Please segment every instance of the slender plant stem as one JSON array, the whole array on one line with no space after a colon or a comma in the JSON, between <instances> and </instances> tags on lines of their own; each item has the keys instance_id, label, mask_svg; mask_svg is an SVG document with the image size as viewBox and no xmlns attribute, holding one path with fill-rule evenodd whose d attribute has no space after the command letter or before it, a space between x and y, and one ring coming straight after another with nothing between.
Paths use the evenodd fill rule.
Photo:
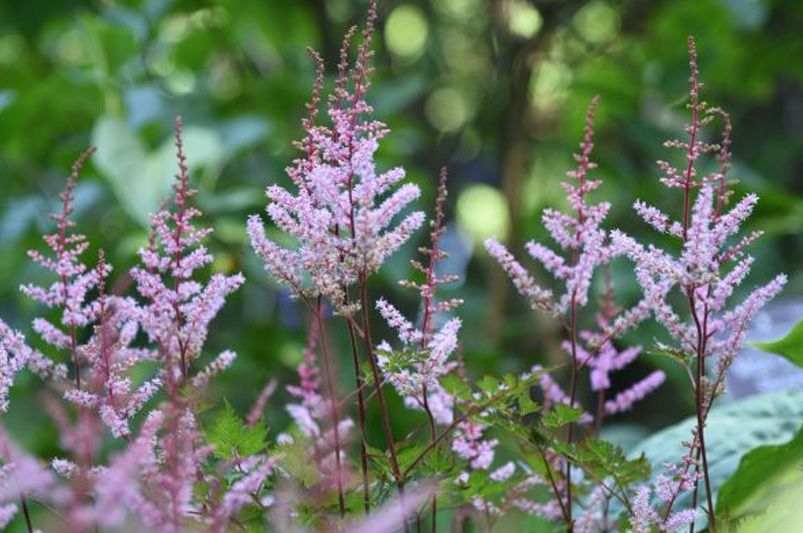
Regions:
<instances>
[{"instance_id":1,"label":"slender plant stem","mask_svg":"<svg viewBox=\"0 0 803 533\"><path fill-rule=\"evenodd\" d=\"M707 308L705 312L705 317L702 324L698 315L695 297L695 287L690 285L687 289L692 316L696 327L698 340L697 344L695 386L695 406L699 444L698 452L702 462L703 479L706 491L707 511L709 523L709 528L712 532L716 532L716 521L714 511L705 443L704 431L706 416L704 401L705 392L704 388L705 374L705 357L707 349ZM697 487L695 482L695 496ZM696 497L694 504L696 508Z\"/></svg>"},{"instance_id":2,"label":"slender plant stem","mask_svg":"<svg viewBox=\"0 0 803 533\"><path fill-rule=\"evenodd\" d=\"M571 369L569 406L573 408L575 403L577 390L578 372L577 349L577 337L576 333L577 325L577 307L575 294L573 294L571 300L570 322L571 350L571 358L572 362ZM569 532L573 531L574 524L572 514L572 494L571 471L571 463L567 457L566 464L566 488L567 528ZM567 440L570 447L573 442L574 423L570 423L567 430Z\"/></svg>"},{"instance_id":3,"label":"slender plant stem","mask_svg":"<svg viewBox=\"0 0 803 533\"><path fill-rule=\"evenodd\" d=\"M24 517L28 533L33 533L34 531L26 497L23 495L21 495L20 498Z\"/></svg>"},{"instance_id":4,"label":"slender plant stem","mask_svg":"<svg viewBox=\"0 0 803 533\"><path fill-rule=\"evenodd\" d=\"M322 302L319 296L314 313L319 333L321 350L329 395L332 414L336 470L336 479L338 494L338 505L341 518L345 516L345 504L343 484L343 475L340 456L341 448L339 429L339 424L340 420L338 403L336 399L336 392L331 357L328 348L322 313Z\"/></svg>"},{"instance_id":5,"label":"slender plant stem","mask_svg":"<svg viewBox=\"0 0 803 533\"><path fill-rule=\"evenodd\" d=\"M374 351L369 318L367 309L368 305L367 283L365 274L361 273L359 277L360 299L362 319L362 327L367 355L371 371L380 412L383 429L386 437L391 466L399 491L403 493L404 477L398 462L389 414L383 393L381 376Z\"/></svg>"},{"instance_id":6,"label":"slender plant stem","mask_svg":"<svg viewBox=\"0 0 803 533\"><path fill-rule=\"evenodd\" d=\"M552 472L552 469L548 461L544 450L536 444L536 446L542 458L546 474L551 487L556 499L558 502L564 519L567 523L571 523L571 519L568 513L561 494L558 488Z\"/></svg>"},{"instance_id":7,"label":"slender plant stem","mask_svg":"<svg viewBox=\"0 0 803 533\"><path fill-rule=\"evenodd\" d=\"M423 406L427 416L429 424L431 437L431 442L435 441L437 434L434 417L428 402L427 395L427 388L424 384L422 393L423 401ZM433 533L436 533L437 529L437 495L436 493L432 495L431 514L431 529Z\"/></svg>"},{"instance_id":8,"label":"slender plant stem","mask_svg":"<svg viewBox=\"0 0 803 533\"><path fill-rule=\"evenodd\" d=\"M699 488L699 483L695 483L693 491L692 500L692 510L697 508ZM699 464L701 456L700 446L697 446L696 452L695 471L695 477L699 475ZM695 524L693 520L689 525L689 533L694 533ZM671 505L669 505L667 509L667 518L671 509ZM672 504L675 498L674 498L669 502Z\"/></svg>"},{"instance_id":9,"label":"slender plant stem","mask_svg":"<svg viewBox=\"0 0 803 533\"><path fill-rule=\"evenodd\" d=\"M361 364L355 329L352 321L349 317L347 320L347 325L352 352L357 392L358 419L361 435L360 449L361 461L361 468L364 510L367 515L370 511L371 500L368 473L367 436L365 399L363 390L364 384Z\"/></svg>"}]
</instances>

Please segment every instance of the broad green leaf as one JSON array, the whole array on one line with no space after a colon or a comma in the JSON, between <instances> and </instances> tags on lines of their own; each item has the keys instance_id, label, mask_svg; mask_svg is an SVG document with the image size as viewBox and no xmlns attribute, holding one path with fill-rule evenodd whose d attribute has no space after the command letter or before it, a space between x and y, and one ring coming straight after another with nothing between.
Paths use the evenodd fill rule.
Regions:
<instances>
[{"instance_id":1,"label":"broad green leaf","mask_svg":"<svg viewBox=\"0 0 803 533\"><path fill-rule=\"evenodd\" d=\"M108 181L122 206L133 219L145 226L149 225L149 215L158 210L169 194L177 168L175 149L172 138L165 140L154 152L149 152L137 135L122 118L105 114L96 123L92 132L93 143L98 149L93 161L98 169ZM222 143L216 133L211 129L189 125L184 128L184 148L191 173L202 167L213 175L219 171L225 156ZM197 183L197 179L193 175L192 180Z\"/></svg>"},{"instance_id":2,"label":"broad green leaf","mask_svg":"<svg viewBox=\"0 0 803 533\"><path fill-rule=\"evenodd\" d=\"M803 508L800 504L803 499L803 485L799 484L787 490L778 493L765 513L749 516L739 521L733 528L727 530L743 533L791 532L800 530L800 526L803 522Z\"/></svg>"},{"instance_id":3,"label":"broad green leaf","mask_svg":"<svg viewBox=\"0 0 803 533\"><path fill-rule=\"evenodd\" d=\"M803 431L802 428L793 439L785 444L761 446L754 449L744 455L736 471L721 487L716 504L717 513L732 519L748 513L763 511L783 492L792 486L800 484L803 479Z\"/></svg>"},{"instance_id":4,"label":"broad green leaf","mask_svg":"<svg viewBox=\"0 0 803 533\"><path fill-rule=\"evenodd\" d=\"M711 409L706 428L706 446L712 490L716 494L725 481L735 472L742 457L757 446L776 445L789 441L803 423L803 390L778 392L759 395ZM666 471L663 465L667 463L678 464L687 449L680 443L691 440L692 429L696 424L696 418L690 417L655 434L633 450L629 456L635 458L644 453L652 466L651 481ZM690 506L690 495L686 493L678 498L677 509Z\"/></svg>"},{"instance_id":5,"label":"broad green leaf","mask_svg":"<svg viewBox=\"0 0 803 533\"><path fill-rule=\"evenodd\" d=\"M751 344L759 349L779 355L785 358L799 367L803 368L803 320L801 320L783 337L774 341L762 342L755 342Z\"/></svg>"}]
</instances>

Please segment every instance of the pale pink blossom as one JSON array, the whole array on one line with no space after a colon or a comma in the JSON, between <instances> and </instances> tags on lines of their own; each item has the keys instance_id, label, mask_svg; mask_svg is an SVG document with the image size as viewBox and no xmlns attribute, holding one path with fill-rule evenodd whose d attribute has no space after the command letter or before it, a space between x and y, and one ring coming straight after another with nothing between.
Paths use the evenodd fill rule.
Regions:
<instances>
[{"instance_id":1,"label":"pale pink blossom","mask_svg":"<svg viewBox=\"0 0 803 533\"><path fill-rule=\"evenodd\" d=\"M316 123L323 84L323 62L314 52L318 72L308 116L301 122L306 136L296 144L303 154L285 171L293 182L295 193L275 184L266 189L269 202L266 211L275 226L296 243L287 248L266 235L261 218L253 214L247 222L252 246L262 260L267 271L296 297L309 301L320 296L327 298L340 313L349 314L356 309L347 305L344 289L379 269L386 259L400 248L423 223L423 214L419 212L404 213L420 194L419 186L408 183L393 189L405 176L401 167L379 172L374 158L380 142L388 133L386 126L370 117L372 110L366 99L370 35L366 36L354 67L354 87L347 87L347 55L342 62L339 81L327 105L328 125Z\"/></svg>"}]
</instances>

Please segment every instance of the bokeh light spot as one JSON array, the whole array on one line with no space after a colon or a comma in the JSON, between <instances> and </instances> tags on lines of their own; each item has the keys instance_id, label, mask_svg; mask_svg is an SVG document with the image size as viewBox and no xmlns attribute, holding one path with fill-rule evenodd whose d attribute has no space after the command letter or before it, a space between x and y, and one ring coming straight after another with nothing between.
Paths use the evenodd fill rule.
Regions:
<instances>
[{"instance_id":1,"label":"bokeh light spot","mask_svg":"<svg viewBox=\"0 0 803 533\"><path fill-rule=\"evenodd\" d=\"M398 7L391 12L385 27L385 34L386 44L391 53L400 58L409 61L415 60L423 54L428 36L428 23L426 17L418 7L409 5Z\"/></svg>"},{"instance_id":2,"label":"bokeh light spot","mask_svg":"<svg viewBox=\"0 0 803 533\"><path fill-rule=\"evenodd\" d=\"M521 0L510 0L506 6L509 31L513 34L525 38L531 38L540 30L543 23L541 15L537 9L529 3Z\"/></svg>"},{"instance_id":3,"label":"bokeh light spot","mask_svg":"<svg viewBox=\"0 0 803 533\"><path fill-rule=\"evenodd\" d=\"M530 94L532 102L536 109L543 111L549 111L553 109L564 102L568 95L568 88L572 78L571 71L568 66L561 62L548 60L541 63L537 68L530 85Z\"/></svg>"},{"instance_id":4,"label":"bokeh light spot","mask_svg":"<svg viewBox=\"0 0 803 533\"><path fill-rule=\"evenodd\" d=\"M444 132L453 132L461 128L465 123L469 116L469 107L463 94L456 89L447 87L435 90L427 99L425 107L425 112L428 119L435 128Z\"/></svg>"},{"instance_id":5,"label":"bokeh light spot","mask_svg":"<svg viewBox=\"0 0 803 533\"><path fill-rule=\"evenodd\" d=\"M616 11L610 6L604 2L600 1L593 1L586 5L576 13L573 19L573 24L577 31L585 40L596 44L608 42L614 38L619 28L619 17Z\"/></svg>"},{"instance_id":6,"label":"bokeh light spot","mask_svg":"<svg viewBox=\"0 0 803 533\"><path fill-rule=\"evenodd\" d=\"M509 223L509 213L506 200L500 191L488 185L482 184L477 184L468 187L460 193L457 201L456 212L457 221L460 226L476 243L480 243L489 237L504 239L508 233Z\"/></svg>"}]
</instances>

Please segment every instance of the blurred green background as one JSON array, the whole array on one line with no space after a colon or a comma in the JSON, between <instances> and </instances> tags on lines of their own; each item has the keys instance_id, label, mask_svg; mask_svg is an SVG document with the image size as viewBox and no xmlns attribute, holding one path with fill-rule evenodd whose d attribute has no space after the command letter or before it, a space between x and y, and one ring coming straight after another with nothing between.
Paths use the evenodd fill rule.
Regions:
<instances>
[{"instance_id":1,"label":"blurred green background","mask_svg":"<svg viewBox=\"0 0 803 533\"><path fill-rule=\"evenodd\" d=\"M656 238L632 213L631 203L639 197L677 214L679 200L658 184L655 159L678 156L662 149L661 141L682 135L688 78L687 35L697 36L706 100L733 113L736 191L755 190L763 199L748 229L762 228L768 235L753 249L759 260L748 287L783 269L792 277L785 297L801 294L803 206L803 3L779 0L575 1L561 0L381 0L374 81L369 100L393 131L381 147L380 167L402 165L425 192L420 206L429 209L439 166L450 169L449 230L445 244L452 257L444 268L463 277L446 295L465 298L462 354L471 375L524 369L536 363L560 360L558 324L533 316L480 245L486 236L503 237L518 253L529 238L546 239L539 213L545 206L565 206L560 183L580 139L587 102L600 93L595 157L605 188L597 195L615 203L609 223L643 238ZM334 71L340 38L351 24L362 22L367 3L361 0L79 1L3 0L0 11L0 313L11 325L25 329L29 319L43 312L17 292L21 282L48 280L45 273L27 261L24 250L40 245L72 159L90 144L99 148L77 188L77 220L96 248L103 247L116 267L117 290L130 290L124 274L147 236L147 216L166 196L174 169L172 126L177 113L185 117L187 150L201 208L216 231L209 244L217 255L214 270L242 270L249 279L214 324L207 357L228 346L241 356L213 390L243 411L271 376L285 384L293 378L305 331L303 310L269 280L247 245L244 223L247 214L263 211L265 185L287 181L282 171L295 155L291 141L301 135L299 123L314 75L305 47L317 47ZM659 364L672 378L662 390L631 413L611 420L657 428L690 412L683 372L671 364L648 355L613 382L620 388ZM41 449L54 447L53 429L38 406L40 386L29 376L20 380L6 421L20 438ZM418 243L412 243L374 278L372 289L415 315L415 297L395 283L411 274L408 265ZM628 265L615 264L614 279L623 305L639 296ZM274 428L285 425L282 389L271 402L268 417ZM647 324L628 339L649 346L662 332ZM348 351L340 338L342 388L351 387ZM419 423L395 408L402 428ZM343 324L334 320L331 334L339 338Z\"/></svg>"}]
</instances>

